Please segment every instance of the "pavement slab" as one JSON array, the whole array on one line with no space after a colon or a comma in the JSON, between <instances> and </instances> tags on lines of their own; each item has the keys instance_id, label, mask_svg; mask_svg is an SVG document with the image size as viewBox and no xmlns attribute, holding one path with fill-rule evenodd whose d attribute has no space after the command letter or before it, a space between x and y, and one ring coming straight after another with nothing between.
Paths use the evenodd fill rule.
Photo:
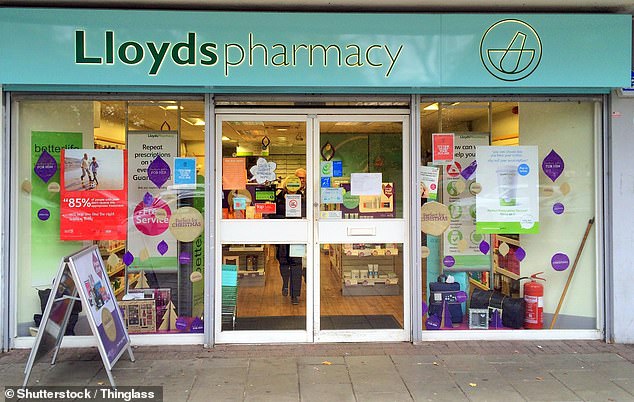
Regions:
<instances>
[{"instance_id":1,"label":"pavement slab","mask_svg":"<svg viewBox=\"0 0 634 402\"><path fill-rule=\"evenodd\" d=\"M344 344L242 345L219 345L208 349L198 346L133 347L136 362L130 362L125 354L114 366L112 373L118 385L154 385L163 387L165 401L242 401L272 402L297 401L301 402L432 401L634 401L634 345L612 345L599 341L460 341L451 342ZM61 349L55 367L48 364L50 356L43 357L34 365L29 385L108 385L109 381L100 357L95 348ZM0 355L0 386L22 384L28 351L14 350Z\"/></svg>"}]
</instances>

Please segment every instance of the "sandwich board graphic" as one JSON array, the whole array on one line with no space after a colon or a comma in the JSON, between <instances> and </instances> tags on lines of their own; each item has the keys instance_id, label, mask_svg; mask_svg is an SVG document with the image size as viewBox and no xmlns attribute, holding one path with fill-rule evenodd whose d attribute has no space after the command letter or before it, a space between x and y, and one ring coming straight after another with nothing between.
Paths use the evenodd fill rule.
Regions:
<instances>
[{"instance_id":1,"label":"sandwich board graphic","mask_svg":"<svg viewBox=\"0 0 634 402\"><path fill-rule=\"evenodd\" d=\"M111 370L123 353L127 350L131 361L134 361L129 335L124 324L123 316L119 308L102 259L97 246L95 245L83 249L76 253L63 258L60 263L60 267L53 283L53 287L46 305L33 348L27 361L23 386L26 386L34 363L53 349L51 365L55 363L74 303L78 301L82 303L91 329L97 340L97 345L107 374L112 386L116 387Z\"/></svg>"}]
</instances>

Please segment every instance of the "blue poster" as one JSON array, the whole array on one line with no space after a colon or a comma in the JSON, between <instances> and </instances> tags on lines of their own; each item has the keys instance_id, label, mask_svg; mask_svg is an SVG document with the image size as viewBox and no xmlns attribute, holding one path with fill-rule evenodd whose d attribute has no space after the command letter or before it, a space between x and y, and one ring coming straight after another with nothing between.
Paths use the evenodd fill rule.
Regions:
<instances>
[{"instance_id":1,"label":"blue poster","mask_svg":"<svg viewBox=\"0 0 634 402\"><path fill-rule=\"evenodd\" d=\"M335 177L342 177L343 175L343 169L342 162L341 160L337 160L332 162L332 176Z\"/></svg>"},{"instance_id":2,"label":"blue poster","mask_svg":"<svg viewBox=\"0 0 634 402\"><path fill-rule=\"evenodd\" d=\"M174 157L174 187L182 189L194 189L196 182L196 158L190 157Z\"/></svg>"}]
</instances>

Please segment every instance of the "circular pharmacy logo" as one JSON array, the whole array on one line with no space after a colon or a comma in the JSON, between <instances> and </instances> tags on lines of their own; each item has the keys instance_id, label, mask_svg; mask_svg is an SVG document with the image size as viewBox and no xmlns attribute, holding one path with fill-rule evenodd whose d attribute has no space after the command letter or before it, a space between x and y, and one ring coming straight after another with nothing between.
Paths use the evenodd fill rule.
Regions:
<instances>
[{"instance_id":1,"label":"circular pharmacy logo","mask_svg":"<svg viewBox=\"0 0 634 402\"><path fill-rule=\"evenodd\" d=\"M515 19L504 19L495 23L488 28L481 39L480 50L481 61L488 72L500 80L509 81L519 81L531 75L539 65L542 55L542 45L539 35L528 23Z\"/></svg>"}]
</instances>

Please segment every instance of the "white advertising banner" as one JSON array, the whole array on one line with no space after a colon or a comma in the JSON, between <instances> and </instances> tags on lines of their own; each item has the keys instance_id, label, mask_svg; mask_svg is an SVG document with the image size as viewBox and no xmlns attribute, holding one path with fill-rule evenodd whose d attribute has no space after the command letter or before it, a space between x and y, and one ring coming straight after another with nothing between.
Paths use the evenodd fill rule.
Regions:
<instances>
[{"instance_id":1,"label":"white advertising banner","mask_svg":"<svg viewBox=\"0 0 634 402\"><path fill-rule=\"evenodd\" d=\"M127 144L128 150L128 237L127 248L134 258L128 268L135 269L167 271L176 270L177 241L169 232L169 221L177 206L177 193L173 187L173 174L174 158L178 156L178 135L176 131L128 132Z\"/></svg>"},{"instance_id":2,"label":"white advertising banner","mask_svg":"<svg viewBox=\"0 0 634 402\"><path fill-rule=\"evenodd\" d=\"M477 179L481 186L481 191L477 196L477 225L478 233L507 234L539 233L539 180L538 147L534 146L482 146L477 148L477 162L478 166Z\"/></svg>"}]
</instances>

